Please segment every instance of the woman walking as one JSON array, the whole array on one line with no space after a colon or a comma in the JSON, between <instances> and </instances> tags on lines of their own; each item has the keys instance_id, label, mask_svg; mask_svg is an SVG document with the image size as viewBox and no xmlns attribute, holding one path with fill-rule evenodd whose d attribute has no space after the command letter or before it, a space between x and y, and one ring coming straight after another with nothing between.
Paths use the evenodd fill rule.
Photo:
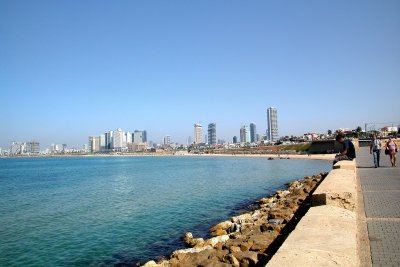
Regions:
<instances>
[{"instance_id":1,"label":"woman walking","mask_svg":"<svg viewBox=\"0 0 400 267\"><path fill-rule=\"evenodd\" d=\"M390 157L390 161L392 165L392 167L396 167L396 154L398 150L397 145L390 137L389 140L386 144L386 150L385 154L388 154Z\"/></svg>"}]
</instances>

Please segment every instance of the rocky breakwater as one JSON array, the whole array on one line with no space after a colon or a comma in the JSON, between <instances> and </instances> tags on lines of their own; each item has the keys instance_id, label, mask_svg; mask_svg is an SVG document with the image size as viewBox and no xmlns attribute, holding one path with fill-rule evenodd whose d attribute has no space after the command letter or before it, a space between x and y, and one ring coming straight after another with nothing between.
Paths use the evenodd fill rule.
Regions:
<instances>
[{"instance_id":1,"label":"rocky breakwater","mask_svg":"<svg viewBox=\"0 0 400 267\"><path fill-rule=\"evenodd\" d=\"M261 265L267 262L270 257L271 253L275 252L284 238L294 227L297 222L310 206L310 195L322 180L326 177L327 173L322 173L318 175L306 177L300 180L289 183L287 189L278 191L268 197L260 199L255 202L256 207L253 211L233 217L229 220L220 223L210 228L210 234L212 237L208 239L196 238L190 233L186 233L183 238L184 242L190 248L174 251L168 260L163 260L157 263L153 261L148 262L143 266L148 267L159 267L164 266L179 267L202 266L252 266Z\"/></svg>"}]
</instances>

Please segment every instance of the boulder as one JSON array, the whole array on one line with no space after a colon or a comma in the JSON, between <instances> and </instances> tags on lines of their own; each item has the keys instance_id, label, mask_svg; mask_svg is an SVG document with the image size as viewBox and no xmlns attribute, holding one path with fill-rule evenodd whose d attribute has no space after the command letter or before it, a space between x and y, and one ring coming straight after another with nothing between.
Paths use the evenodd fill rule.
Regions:
<instances>
[{"instance_id":1,"label":"boulder","mask_svg":"<svg viewBox=\"0 0 400 267\"><path fill-rule=\"evenodd\" d=\"M260 200L256 201L257 203L261 204L265 204L269 203L269 198L261 198Z\"/></svg>"},{"instance_id":2,"label":"boulder","mask_svg":"<svg viewBox=\"0 0 400 267\"><path fill-rule=\"evenodd\" d=\"M229 233L225 230L219 229L216 230L211 232L210 235L214 237L219 236L226 235Z\"/></svg>"},{"instance_id":3,"label":"boulder","mask_svg":"<svg viewBox=\"0 0 400 267\"><path fill-rule=\"evenodd\" d=\"M262 224L260 227L260 231L263 232L273 231L274 229L274 228L271 224L265 223L266 224Z\"/></svg>"},{"instance_id":4,"label":"boulder","mask_svg":"<svg viewBox=\"0 0 400 267\"><path fill-rule=\"evenodd\" d=\"M240 263L239 262L232 254L229 254L225 256L223 260L224 262L229 264L234 267L240 267Z\"/></svg>"},{"instance_id":5,"label":"boulder","mask_svg":"<svg viewBox=\"0 0 400 267\"><path fill-rule=\"evenodd\" d=\"M203 252L201 251L212 249L212 246L208 245L200 248L192 248L177 250L172 253L172 256L175 257L188 256L184 254L194 253Z\"/></svg>"},{"instance_id":6,"label":"boulder","mask_svg":"<svg viewBox=\"0 0 400 267\"><path fill-rule=\"evenodd\" d=\"M230 249L231 254L232 253L239 252L241 251L241 248L238 246L231 246Z\"/></svg>"},{"instance_id":7,"label":"boulder","mask_svg":"<svg viewBox=\"0 0 400 267\"><path fill-rule=\"evenodd\" d=\"M232 254L240 263L240 265L241 267L256 266L256 265L258 261L258 254L255 252L251 251L247 251L243 252L237 252Z\"/></svg>"},{"instance_id":8,"label":"boulder","mask_svg":"<svg viewBox=\"0 0 400 267\"><path fill-rule=\"evenodd\" d=\"M193 237L192 233L189 232L184 235L183 239L186 245L188 245L190 247L200 247L204 246L204 239L202 238L193 238Z\"/></svg>"},{"instance_id":9,"label":"boulder","mask_svg":"<svg viewBox=\"0 0 400 267\"><path fill-rule=\"evenodd\" d=\"M205 265L203 265L201 266L208 267L229 267L232 265L227 263L216 261L211 261L211 262Z\"/></svg>"},{"instance_id":10,"label":"boulder","mask_svg":"<svg viewBox=\"0 0 400 267\"><path fill-rule=\"evenodd\" d=\"M233 223L237 223L240 224L253 222L253 219L251 215L252 214L246 213L238 216L236 216L231 218L231 220Z\"/></svg>"},{"instance_id":11,"label":"boulder","mask_svg":"<svg viewBox=\"0 0 400 267\"><path fill-rule=\"evenodd\" d=\"M291 191L285 190L278 190L275 195L277 195L275 196L279 199L283 198L291 193L289 192Z\"/></svg>"},{"instance_id":12,"label":"boulder","mask_svg":"<svg viewBox=\"0 0 400 267\"><path fill-rule=\"evenodd\" d=\"M211 227L209 231L212 233L213 232L220 230L224 230L226 231L231 227L232 223L231 221L226 221L222 222L213 226L214 227Z\"/></svg>"},{"instance_id":13,"label":"boulder","mask_svg":"<svg viewBox=\"0 0 400 267\"><path fill-rule=\"evenodd\" d=\"M154 261L149 261L142 266L144 267L158 267L159 265Z\"/></svg>"},{"instance_id":14,"label":"boulder","mask_svg":"<svg viewBox=\"0 0 400 267\"><path fill-rule=\"evenodd\" d=\"M252 251L263 251L267 249L273 241L272 239L270 240L258 240L254 241L254 242L250 249Z\"/></svg>"},{"instance_id":15,"label":"boulder","mask_svg":"<svg viewBox=\"0 0 400 267\"><path fill-rule=\"evenodd\" d=\"M211 238L205 241L204 245L207 246L215 247L216 244L221 242L225 242L225 241L229 240L229 235L221 235L223 236L219 236Z\"/></svg>"},{"instance_id":16,"label":"boulder","mask_svg":"<svg viewBox=\"0 0 400 267\"><path fill-rule=\"evenodd\" d=\"M249 251L253 244L253 241L246 241L248 242L243 242L240 246L241 251Z\"/></svg>"}]
</instances>

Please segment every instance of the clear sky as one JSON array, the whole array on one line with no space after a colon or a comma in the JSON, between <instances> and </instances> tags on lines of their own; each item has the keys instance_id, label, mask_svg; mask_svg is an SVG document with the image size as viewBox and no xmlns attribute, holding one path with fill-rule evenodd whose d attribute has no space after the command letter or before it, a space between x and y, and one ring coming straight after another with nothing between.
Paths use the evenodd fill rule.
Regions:
<instances>
[{"instance_id":1,"label":"clear sky","mask_svg":"<svg viewBox=\"0 0 400 267\"><path fill-rule=\"evenodd\" d=\"M184 143L188 136L193 136L193 124L201 121L205 127L210 122L217 122L217 138L231 140L234 135L238 136L241 124L255 122L260 135L266 131L266 109L271 105L278 109L279 135L299 135L310 131L321 132L342 127L354 128L367 122L400 122L400 0L367 1L323 1L319 0L295 1L124 1L35 1L1 0L0 5L0 91L1 95L0 122L0 147L7 148L11 141L24 141L35 139L41 142L42 148L53 143L66 143L70 146L82 147L89 135L98 135L109 130L120 128L127 131L147 129L150 141L161 142L164 135L172 135L172 141Z\"/></svg>"}]
</instances>

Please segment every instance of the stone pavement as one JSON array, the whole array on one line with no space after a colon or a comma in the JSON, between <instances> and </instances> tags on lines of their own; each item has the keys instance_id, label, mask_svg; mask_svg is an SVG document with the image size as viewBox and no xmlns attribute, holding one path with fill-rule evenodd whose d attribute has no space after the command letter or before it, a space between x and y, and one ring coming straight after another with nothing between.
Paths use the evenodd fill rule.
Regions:
<instances>
[{"instance_id":1,"label":"stone pavement","mask_svg":"<svg viewBox=\"0 0 400 267\"><path fill-rule=\"evenodd\" d=\"M361 186L364 203L364 207L367 225L370 249L372 261L372 266L400 266L400 167L400 158L398 153L398 158L397 167L391 167L389 156L384 154L382 149L380 168L374 168L372 155L369 154L369 148L363 147L357 151L357 170Z\"/></svg>"}]
</instances>

